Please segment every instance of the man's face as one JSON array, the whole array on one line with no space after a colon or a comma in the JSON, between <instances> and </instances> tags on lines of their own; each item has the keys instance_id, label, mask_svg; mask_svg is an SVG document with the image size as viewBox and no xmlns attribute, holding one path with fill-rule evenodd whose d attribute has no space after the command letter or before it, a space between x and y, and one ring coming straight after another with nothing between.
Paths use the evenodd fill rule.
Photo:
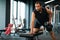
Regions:
<instances>
[{"instance_id":1,"label":"man's face","mask_svg":"<svg viewBox=\"0 0 60 40\"><path fill-rule=\"evenodd\" d=\"M35 9L38 11L42 8L40 4L38 3L39 4L35 4Z\"/></svg>"}]
</instances>

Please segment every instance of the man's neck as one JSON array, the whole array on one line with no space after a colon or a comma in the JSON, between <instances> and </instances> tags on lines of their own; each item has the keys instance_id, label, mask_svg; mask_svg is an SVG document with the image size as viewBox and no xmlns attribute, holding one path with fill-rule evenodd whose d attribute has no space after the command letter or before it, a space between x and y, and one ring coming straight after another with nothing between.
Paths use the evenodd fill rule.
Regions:
<instances>
[{"instance_id":1,"label":"man's neck","mask_svg":"<svg viewBox=\"0 0 60 40\"><path fill-rule=\"evenodd\" d=\"M41 13L42 13L42 8L38 11Z\"/></svg>"}]
</instances>

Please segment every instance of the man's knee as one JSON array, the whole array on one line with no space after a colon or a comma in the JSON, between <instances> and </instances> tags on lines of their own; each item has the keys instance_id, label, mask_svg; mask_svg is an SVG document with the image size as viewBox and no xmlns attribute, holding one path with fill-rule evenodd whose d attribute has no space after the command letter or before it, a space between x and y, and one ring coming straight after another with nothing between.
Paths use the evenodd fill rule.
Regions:
<instances>
[{"instance_id":1,"label":"man's knee","mask_svg":"<svg viewBox=\"0 0 60 40\"><path fill-rule=\"evenodd\" d=\"M34 28L33 31L35 33L36 33L40 30L38 28Z\"/></svg>"}]
</instances>

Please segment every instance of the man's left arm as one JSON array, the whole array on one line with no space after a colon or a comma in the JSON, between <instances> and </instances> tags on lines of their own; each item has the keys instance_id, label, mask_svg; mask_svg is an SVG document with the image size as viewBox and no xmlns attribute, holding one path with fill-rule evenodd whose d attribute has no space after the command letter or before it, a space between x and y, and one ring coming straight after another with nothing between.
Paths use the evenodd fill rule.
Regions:
<instances>
[{"instance_id":1,"label":"man's left arm","mask_svg":"<svg viewBox=\"0 0 60 40\"><path fill-rule=\"evenodd\" d=\"M52 16L52 11L50 9L46 8L47 12L49 15L49 22L47 23L51 24Z\"/></svg>"}]
</instances>

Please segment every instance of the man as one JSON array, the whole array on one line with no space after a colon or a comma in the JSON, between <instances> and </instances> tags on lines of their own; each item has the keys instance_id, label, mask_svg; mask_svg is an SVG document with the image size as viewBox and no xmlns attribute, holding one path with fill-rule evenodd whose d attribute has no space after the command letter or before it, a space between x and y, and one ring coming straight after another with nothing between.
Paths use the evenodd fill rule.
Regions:
<instances>
[{"instance_id":1,"label":"man","mask_svg":"<svg viewBox=\"0 0 60 40\"><path fill-rule=\"evenodd\" d=\"M43 25L47 30L50 34L52 39L52 40L56 40L54 34L54 32L52 30L52 26L51 22L52 16L52 12L47 8L43 8L40 1L36 1L35 5L35 9L32 13L32 17L31 24L31 29L30 34L34 34L38 32L40 30L40 26L42 26ZM45 23L48 23L46 26Z\"/></svg>"}]
</instances>

